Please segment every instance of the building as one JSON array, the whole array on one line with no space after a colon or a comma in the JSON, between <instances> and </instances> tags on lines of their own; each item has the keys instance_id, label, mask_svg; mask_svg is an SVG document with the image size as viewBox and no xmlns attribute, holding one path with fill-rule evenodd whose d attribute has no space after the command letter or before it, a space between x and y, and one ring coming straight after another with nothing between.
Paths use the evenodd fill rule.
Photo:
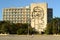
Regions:
<instances>
[{"instance_id":1,"label":"building","mask_svg":"<svg viewBox=\"0 0 60 40\"><path fill-rule=\"evenodd\" d=\"M48 8L47 11L47 23L51 22L51 21L53 17L53 9L52 8Z\"/></svg>"},{"instance_id":2,"label":"building","mask_svg":"<svg viewBox=\"0 0 60 40\"><path fill-rule=\"evenodd\" d=\"M14 23L30 23L33 29L34 28L37 30L35 31L43 32L45 30L47 23L51 21L52 17L52 8L48 8L48 7L47 3L33 3L29 6L20 8L4 8L3 11L3 20L7 21L7 20Z\"/></svg>"},{"instance_id":3,"label":"building","mask_svg":"<svg viewBox=\"0 0 60 40\"><path fill-rule=\"evenodd\" d=\"M29 18L30 12L30 8L4 8L3 11L3 20L7 21L7 20L14 23L27 23Z\"/></svg>"}]
</instances>

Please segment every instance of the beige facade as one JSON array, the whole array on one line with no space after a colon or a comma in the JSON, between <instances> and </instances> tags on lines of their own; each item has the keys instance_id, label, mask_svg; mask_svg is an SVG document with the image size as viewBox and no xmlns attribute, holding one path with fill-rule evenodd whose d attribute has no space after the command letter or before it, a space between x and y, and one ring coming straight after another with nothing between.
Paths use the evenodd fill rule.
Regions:
<instances>
[{"instance_id":1,"label":"beige facade","mask_svg":"<svg viewBox=\"0 0 60 40\"><path fill-rule=\"evenodd\" d=\"M52 17L52 9L50 8L49 10L47 3L32 3L32 4L26 7L18 8L4 8L3 11L3 20L7 21L7 20L14 23L30 23L33 29L34 27L36 30L37 31L42 32L40 31L44 31L48 22L51 21Z\"/></svg>"},{"instance_id":2,"label":"beige facade","mask_svg":"<svg viewBox=\"0 0 60 40\"><path fill-rule=\"evenodd\" d=\"M27 23L29 20L28 21L30 13L30 8L5 8L3 11L3 20L7 21L7 20L14 23Z\"/></svg>"},{"instance_id":3,"label":"beige facade","mask_svg":"<svg viewBox=\"0 0 60 40\"><path fill-rule=\"evenodd\" d=\"M45 3L40 3L38 4L34 3L32 4L31 5L31 13L33 13L33 16L31 20L31 24L33 28L34 28L38 31L42 31L46 28L47 20L47 4Z\"/></svg>"}]
</instances>

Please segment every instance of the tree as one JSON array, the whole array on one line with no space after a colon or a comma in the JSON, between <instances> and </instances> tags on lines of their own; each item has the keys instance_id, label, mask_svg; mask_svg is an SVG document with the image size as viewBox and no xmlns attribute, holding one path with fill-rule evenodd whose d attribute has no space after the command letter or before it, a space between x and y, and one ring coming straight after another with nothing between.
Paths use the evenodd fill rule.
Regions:
<instances>
[{"instance_id":1,"label":"tree","mask_svg":"<svg viewBox=\"0 0 60 40\"><path fill-rule=\"evenodd\" d=\"M48 34L53 34L52 30L53 32L53 27L52 22L51 22L47 24L46 31L45 33Z\"/></svg>"},{"instance_id":2,"label":"tree","mask_svg":"<svg viewBox=\"0 0 60 40\"><path fill-rule=\"evenodd\" d=\"M23 23L19 23L15 24L8 21L1 21L0 24L0 33L4 33L15 34L28 34L28 30L29 32L29 34L33 34L37 33L37 32L33 30L34 29L30 26L31 25L27 23L21 24Z\"/></svg>"},{"instance_id":3,"label":"tree","mask_svg":"<svg viewBox=\"0 0 60 40\"><path fill-rule=\"evenodd\" d=\"M60 18L57 17L53 19L53 33L56 34L60 33L59 29L60 31Z\"/></svg>"},{"instance_id":4,"label":"tree","mask_svg":"<svg viewBox=\"0 0 60 40\"><path fill-rule=\"evenodd\" d=\"M59 34L60 32L60 18L56 18L58 17L54 18L51 20L52 21L47 24L46 33L49 34Z\"/></svg>"},{"instance_id":5,"label":"tree","mask_svg":"<svg viewBox=\"0 0 60 40\"><path fill-rule=\"evenodd\" d=\"M28 24L27 23L24 23L24 24L20 24L19 23L17 25L18 26L17 34L28 34ZM19 26L18 25L19 25Z\"/></svg>"},{"instance_id":6,"label":"tree","mask_svg":"<svg viewBox=\"0 0 60 40\"><path fill-rule=\"evenodd\" d=\"M7 29L8 22L7 24L8 20L7 22L5 21L0 21L0 33L8 33L8 27Z\"/></svg>"}]
</instances>

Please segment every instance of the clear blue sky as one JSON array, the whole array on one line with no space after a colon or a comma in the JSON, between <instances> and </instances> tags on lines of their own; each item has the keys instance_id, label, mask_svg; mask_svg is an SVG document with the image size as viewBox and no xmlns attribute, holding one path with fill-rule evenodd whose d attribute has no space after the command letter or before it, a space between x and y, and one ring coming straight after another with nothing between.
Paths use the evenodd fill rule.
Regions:
<instances>
[{"instance_id":1,"label":"clear blue sky","mask_svg":"<svg viewBox=\"0 0 60 40\"><path fill-rule=\"evenodd\" d=\"M47 2L48 3L48 7L51 8L53 8L53 17L60 17L60 0L0 0L0 21L2 18L2 10L3 8L16 7L26 6L32 4L30 3L35 3L40 2L38 3L43 2Z\"/></svg>"}]
</instances>

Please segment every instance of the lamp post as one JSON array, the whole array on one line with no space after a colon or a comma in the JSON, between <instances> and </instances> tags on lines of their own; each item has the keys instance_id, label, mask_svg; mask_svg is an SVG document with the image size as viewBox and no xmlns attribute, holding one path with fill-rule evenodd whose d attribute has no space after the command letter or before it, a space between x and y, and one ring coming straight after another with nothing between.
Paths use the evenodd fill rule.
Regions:
<instances>
[{"instance_id":1,"label":"lamp post","mask_svg":"<svg viewBox=\"0 0 60 40\"><path fill-rule=\"evenodd\" d=\"M28 27L27 32L28 30L27 37L28 37L27 40L29 40L29 20L28 23Z\"/></svg>"},{"instance_id":2,"label":"lamp post","mask_svg":"<svg viewBox=\"0 0 60 40\"><path fill-rule=\"evenodd\" d=\"M58 32L59 34L59 20L57 18L57 20Z\"/></svg>"},{"instance_id":3,"label":"lamp post","mask_svg":"<svg viewBox=\"0 0 60 40\"><path fill-rule=\"evenodd\" d=\"M28 31L27 38L28 36L27 40L29 40L29 33L30 21L30 13L28 16L28 22L27 20L28 24Z\"/></svg>"}]
</instances>

